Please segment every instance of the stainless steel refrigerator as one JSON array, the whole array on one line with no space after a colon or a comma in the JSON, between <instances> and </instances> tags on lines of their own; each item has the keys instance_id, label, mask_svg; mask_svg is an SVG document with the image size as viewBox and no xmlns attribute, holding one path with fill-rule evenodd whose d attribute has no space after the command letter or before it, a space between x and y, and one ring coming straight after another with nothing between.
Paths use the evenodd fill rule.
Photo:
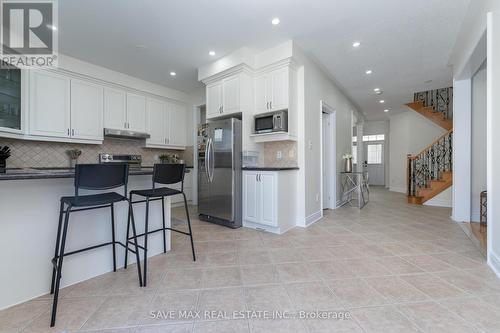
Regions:
<instances>
[{"instance_id":1,"label":"stainless steel refrigerator","mask_svg":"<svg viewBox=\"0 0 500 333\"><path fill-rule=\"evenodd\" d=\"M241 132L241 121L235 118L230 118L211 122L201 125L198 131L198 209L200 220L211 222L233 228L239 228L242 224L242 185L241 156L242 143Z\"/></svg>"}]
</instances>

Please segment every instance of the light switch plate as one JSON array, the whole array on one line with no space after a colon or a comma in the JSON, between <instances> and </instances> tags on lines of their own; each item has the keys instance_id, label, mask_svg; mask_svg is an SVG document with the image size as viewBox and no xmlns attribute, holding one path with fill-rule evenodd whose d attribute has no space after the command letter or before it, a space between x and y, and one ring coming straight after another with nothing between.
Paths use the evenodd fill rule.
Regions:
<instances>
[{"instance_id":1,"label":"light switch plate","mask_svg":"<svg viewBox=\"0 0 500 333\"><path fill-rule=\"evenodd\" d=\"M280 149L278 152L277 150L276 157L278 159L282 159L282 152Z\"/></svg>"}]
</instances>

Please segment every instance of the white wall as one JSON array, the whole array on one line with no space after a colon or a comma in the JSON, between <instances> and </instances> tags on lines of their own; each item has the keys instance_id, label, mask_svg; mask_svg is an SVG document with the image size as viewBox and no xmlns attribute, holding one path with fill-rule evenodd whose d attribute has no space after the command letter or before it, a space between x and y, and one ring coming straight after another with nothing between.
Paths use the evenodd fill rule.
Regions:
<instances>
[{"instance_id":1,"label":"white wall","mask_svg":"<svg viewBox=\"0 0 500 333\"><path fill-rule=\"evenodd\" d=\"M390 190L403 193L407 193L407 154L415 155L419 153L439 137L447 131L412 110L408 110L402 113L394 115L390 117L390 131L389 144L390 156L389 158Z\"/></svg>"},{"instance_id":2,"label":"white wall","mask_svg":"<svg viewBox=\"0 0 500 333\"><path fill-rule=\"evenodd\" d=\"M320 104L322 100L336 111L336 155L337 170L342 170L342 155L352 150L352 111L357 112L353 104L335 84L331 78L315 63L294 44L294 56L304 68L304 95L303 116L304 130L303 147L304 179L305 201L305 206L304 210L306 221L309 222L322 213L320 197L322 182L321 183L320 162L321 153L320 144L321 134L320 121L321 113ZM337 186L338 193L337 198L340 194L340 186ZM339 177L336 184L341 184Z\"/></svg>"},{"instance_id":3,"label":"white wall","mask_svg":"<svg viewBox=\"0 0 500 333\"><path fill-rule=\"evenodd\" d=\"M471 151L471 221L479 222L480 206L480 193L486 189L487 183L487 171L486 162L487 158L486 137L487 123L486 125L487 109L486 101L487 103L486 85L487 81L486 70L486 62L472 78L472 91L471 138L472 136Z\"/></svg>"}]
</instances>

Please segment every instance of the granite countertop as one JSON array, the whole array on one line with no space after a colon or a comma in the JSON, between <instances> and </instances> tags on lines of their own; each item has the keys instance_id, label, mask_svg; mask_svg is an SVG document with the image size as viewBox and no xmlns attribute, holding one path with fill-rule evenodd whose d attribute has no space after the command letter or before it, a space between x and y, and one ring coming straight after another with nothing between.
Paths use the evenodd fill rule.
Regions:
<instances>
[{"instance_id":1,"label":"granite countertop","mask_svg":"<svg viewBox=\"0 0 500 333\"><path fill-rule=\"evenodd\" d=\"M38 179L61 178L73 178L75 173L73 168L47 167L49 168L7 168L5 173L0 173L0 180L15 180ZM129 175L152 175L153 167L151 166L145 166L135 169L133 168L129 169ZM187 166L186 169L191 169L193 166ZM187 170L187 174L192 171Z\"/></svg>"},{"instance_id":2,"label":"granite countertop","mask_svg":"<svg viewBox=\"0 0 500 333\"><path fill-rule=\"evenodd\" d=\"M299 170L299 168L297 167L243 167L242 170L245 171L284 171L295 170Z\"/></svg>"}]
</instances>

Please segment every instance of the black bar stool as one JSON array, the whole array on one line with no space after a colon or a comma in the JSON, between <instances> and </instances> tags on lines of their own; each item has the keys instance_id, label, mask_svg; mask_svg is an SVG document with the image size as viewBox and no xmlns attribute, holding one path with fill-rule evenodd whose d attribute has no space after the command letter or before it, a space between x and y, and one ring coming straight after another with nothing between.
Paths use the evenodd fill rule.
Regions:
<instances>
[{"instance_id":1,"label":"black bar stool","mask_svg":"<svg viewBox=\"0 0 500 333\"><path fill-rule=\"evenodd\" d=\"M185 164L154 164L152 183L152 189L142 190L134 190L130 192L130 204L146 202L145 221L145 232L129 238L129 232L130 222L127 227L127 235L128 241L135 238L144 236L144 246L137 246L144 251L144 269L143 286L146 286L147 280L147 259L148 237L149 234L163 231L163 245L164 253L166 253L166 230L169 230L190 236L193 260L196 261L191 225L186 196L183 190L184 188ZM183 195L185 209L189 231L190 232L186 232L165 226L165 217L164 198L170 196L179 195ZM158 229L149 231L148 227L149 209L149 202L157 200L162 200L162 227ZM181 191L166 187L156 188L155 185L157 183L167 185L181 183ZM133 201L133 195L141 196L146 198L145 200ZM129 221L132 220L132 226L134 229L134 216L132 208ZM125 258L125 268L127 268L127 252Z\"/></svg>"},{"instance_id":2,"label":"black bar stool","mask_svg":"<svg viewBox=\"0 0 500 333\"><path fill-rule=\"evenodd\" d=\"M135 224L132 222L132 226L135 243L135 251L128 249L128 242L127 245L115 240L114 203L124 201L128 201L127 194L128 168L128 164L77 164L75 171L75 196L69 196L61 198L59 218L54 258L52 260L53 269L51 287L51 294L54 294L51 321L51 328L55 325L63 258L67 256L109 245L113 246L113 271L116 271L116 252L115 245L118 244L135 253L138 267L139 285L142 286L142 278L140 270L139 252L137 242ZM70 213L75 212L102 208L111 207L111 218L112 240L113 241L65 253L65 246ZM115 188L124 186L124 196L115 192L109 192L91 195L79 195L79 189L96 190L106 190ZM131 205L129 201L129 217L131 212ZM65 216L63 225L63 214Z\"/></svg>"}]
</instances>

